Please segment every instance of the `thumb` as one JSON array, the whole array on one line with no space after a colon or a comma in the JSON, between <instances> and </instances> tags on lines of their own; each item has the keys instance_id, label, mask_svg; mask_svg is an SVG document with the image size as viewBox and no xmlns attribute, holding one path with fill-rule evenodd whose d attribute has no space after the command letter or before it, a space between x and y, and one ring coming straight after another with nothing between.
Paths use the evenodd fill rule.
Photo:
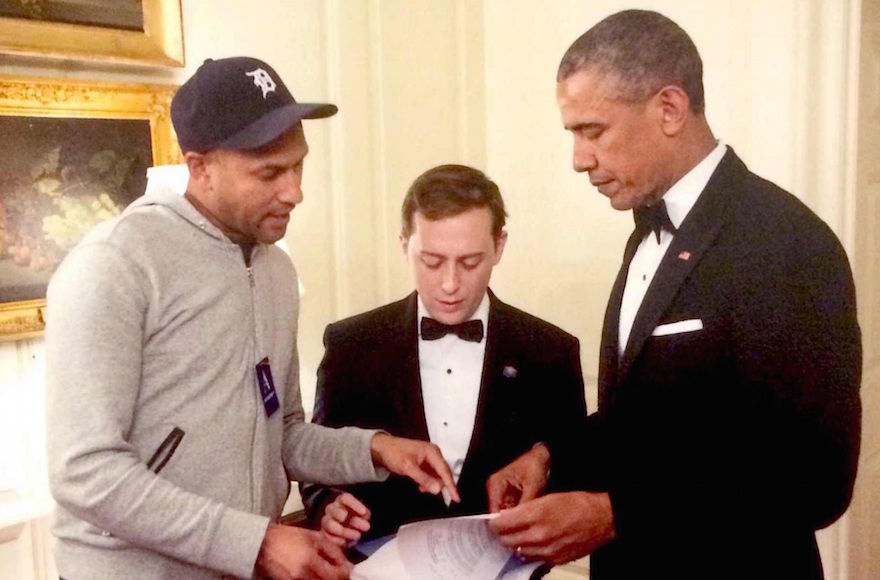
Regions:
<instances>
[{"instance_id":1,"label":"thumb","mask_svg":"<svg viewBox=\"0 0 880 580\"><path fill-rule=\"evenodd\" d=\"M539 495L542 490L541 486L535 481L526 482L521 491L521 496L519 501L523 502L534 499Z\"/></svg>"},{"instance_id":2,"label":"thumb","mask_svg":"<svg viewBox=\"0 0 880 580\"><path fill-rule=\"evenodd\" d=\"M504 477L492 477L487 483L487 489L489 504L489 511L493 513L512 505L516 505L516 500L521 494L520 490Z\"/></svg>"}]
</instances>

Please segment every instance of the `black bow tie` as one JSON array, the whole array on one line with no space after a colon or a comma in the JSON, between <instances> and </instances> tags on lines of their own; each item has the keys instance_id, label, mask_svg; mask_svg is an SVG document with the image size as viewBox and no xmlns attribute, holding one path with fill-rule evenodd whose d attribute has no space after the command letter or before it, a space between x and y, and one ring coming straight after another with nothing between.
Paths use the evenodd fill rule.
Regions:
<instances>
[{"instance_id":1,"label":"black bow tie","mask_svg":"<svg viewBox=\"0 0 880 580\"><path fill-rule=\"evenodd\" d=\"M421 339L429 341L439 339L448 334L454 334L463 340L473 342L480 342L483 337L483 324L481 320L471 320L457 324L451 325L444 324L434 319L426 317L422 317L420 325L421 335Z\"/></svg>"},{"instance_id":2,"label":"black bow tie","mask_svg":"<svg viewBox=\"0 0 880 580\"><path fill-rule=\"evenodd\" d=\"M640 207L633 209L633 215L636 226L636 230L642 237L653 230L659 245L661 229L665 229L675 235L676 229L672 223L667 212L665 201L661 199L656 205Z\"/></svg>"}]
</instances>

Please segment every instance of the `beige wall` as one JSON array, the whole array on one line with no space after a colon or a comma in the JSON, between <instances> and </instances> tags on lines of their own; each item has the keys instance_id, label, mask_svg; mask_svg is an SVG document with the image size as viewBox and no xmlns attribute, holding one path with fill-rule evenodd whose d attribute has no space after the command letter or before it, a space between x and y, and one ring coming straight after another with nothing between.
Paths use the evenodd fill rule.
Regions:
<instances>
[{"instance_id":1,"label":"beige wall","mask_svg":"<svg viewBox=\"0 0 880 580\"><path fill-rule=\"evenodd\" d=\"M554 100L554 71L563 50L588 25L622 6L620 0L549 0L541 4L506 0L422 0L409 2L353 0L262 2L253 6L231 1L189 0L183 3L187 66L181 70L141 69L19 59L3 62L3 72L181 83L206 57L253 53L273 63L300 99L330 99L340 105L340 115L328 122L306 123L312 151L307 165L304 203L295 212L287 239L305 286L301 330L304 390L308 399L321 353L320 335L326 323L403 295L411 286L397 244L399 204L410 181L424 169L443 162L466 162L486 170L501 186L510 211L510 243L492 284L502 297L556 323L581 338L587 383L594 383L603 306L631 225L628 215L616 213L570 167L570 139L561 128ZM801 196L849 242L849 201L844 197L844 158L848 17L855 3L837 0L719 0L710 4L696 0L655 0L635 5L660 10L675 19L692 35L704 59L708 117L717 135L733 146L754 170Z\"/></svg>"},{"instance_id":2,"label":"beige wall","mask_svg":"<svg viewBox=\"0 0 880 580\"><path fill-rule=\"evenodd\" d=\"M311 337L306 335L307 320L301 335L306 365L315 365L320 358L320 334L326 322L374 307L409 292L410 285L398 245L399 207L407 186L418 174L437 163L457 161L483 165L485 135L483 118L481 9L478 2L424 0L416 2L329 2L332 64L331 97L341 106L338 122L333 125L331 196L316 203L329 201L333 219L332 262L324 264L335 266L333 285L313 300L326 300L326 293L334 299L333 315L315 319ZM295 251L302 242L294 228L291 244ZM327 256L319 252L313 259L325 263Z\"/></svg>"},{"instance_id":3,"label":"beige wall","mask_svg":"<svg viewBox=\"0 0 880 580\"><path fill-rule=\"evenodd\" d=\"M854 255L857 293L863 341L864 365L862 379L863 427L859 474L850 515L849 543L843 548L848 557L843 563L849 566L849 578L861 580L880 578L880 560L877 549L880 544L880 438L880 265L876 259L880 250L880 145L880 0L862 0L861 36L862 42L860 68L862 81L859 94L858 154L854 161L856 186L856 238Z\"/></svg>"},{"instance_id":4,"label":"beige wall","mask_svg":"<svg viewBox=\"0 0 880 580\"><path fill-rule=\"evenodd\" d=\"M303 391L307 409L312 405L315 370L322 354L321 334L326 323L404 295L411 287L397 243L399 205L407 186L418 173L438 163L461 162L479 166L500 184L508 205L510 241L492 284L502 298L557 324L580 337L589 408L594 411L598 342L605 302L632 224L629 215L613 211L584 178L570 171L570 137L562 130L554 100L554 72L564 48L586 27L613 11L633 5L657 9L679 22L693 37L704 59L708 118L718 137L732 145L754 171L792 190L825 218L851 248L855 236L853 181L847 174L856 120L853 108L853 14L859 14L859 0L661 0L634 2L615 0L407 0L278 0L249 3L232 0L183 0L186 69L152 69L0 57L0 73L180 83L207 57L246 54L262 57L277 69L299 99L328 99L340 105L340 114L332 120L306 124L311 150L305 176L305 202L295 211L287 239L304 285L300 331ZM835 530L822 539L830 578L844 579L844 568L837 565L835 546L844 541ZM25 350L42 353L40 341L0 346L0 356L26 364ZM42 428L34 417L31 430Z\"/></svg>"}]
</instances>

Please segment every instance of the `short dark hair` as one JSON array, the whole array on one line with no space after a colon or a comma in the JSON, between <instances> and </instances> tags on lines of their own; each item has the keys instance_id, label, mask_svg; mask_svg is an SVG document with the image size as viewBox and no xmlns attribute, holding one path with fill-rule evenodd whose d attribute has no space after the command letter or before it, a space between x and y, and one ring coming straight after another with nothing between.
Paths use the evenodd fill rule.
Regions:
<instances>
[{"instance_id":1,"label":"short dark hair","mask_svg":"<svg viewBox=\"0 0 880 580\"><path fill-rule=\"evenodd\" d=\"M492 219L492 234L497 239L501 234L507 216L498 186L481 171L464 165L448 164L432 168L420 175L409 188L403 202L401 213L402 222L401 233L405 239L413 234L413 215L419 211L426 219L437 220L458 215L473 208L485 207L489 209Z\"/></svg>"},{"instance_id":2,"label":"short dark hair","mask_svg":"<svg viewBox=\"0 0 880 580\"><path fill-rule=\"evenodd\" d=\"M561 60L556 81L562 81L578 71L593 68L602 73L616 75L622 98L641 102L665 85L672 84L681 87L689 97L691 110L696 113L704 113L705 105L702 78L702 62L695 45L686 32L673 21L657 12L641 10L625 10L607 17L588 30L571 45Z\"/></svg>"}]
</instances>

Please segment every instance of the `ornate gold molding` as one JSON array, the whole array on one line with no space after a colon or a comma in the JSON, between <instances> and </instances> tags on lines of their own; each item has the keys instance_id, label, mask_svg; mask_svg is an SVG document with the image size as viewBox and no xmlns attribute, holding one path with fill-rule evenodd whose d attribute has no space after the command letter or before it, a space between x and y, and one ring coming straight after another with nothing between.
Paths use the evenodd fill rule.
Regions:
<instances>
[{"instance_id":1,"label":"ornate gold molding","mask_svg":"<svg viewBox=\"0 0 880 580\"><path fill-rule=\"evenodd\" d=\"M129 84L57 80L41 78L16 78L0 76L0 115L51 117L121 119L143 119L150 120L154 165L177 163L182 160L170 120L170 103L177 87L166 85Z\"/></svg>"},{"instance_id":2,"label":"ornate gold molding","mask_svg":"<svg viewBox=\"0 0 880 580\"><path fill-rule=\"evenodd\" d=\"M0 342L15 340L21 340L40 336L45 329L45 317L46 301L41 299L4 304L0 304Z\"/></svg>"},{"instance_id":3,"label":"ornate gold molding","mask_svg":"<svg viewBox=\"0 0 880 580\"><path fill-rule=\"evenodd\" d=\"M74 58L88 60L106 60L142 64L174 66L184 66L184 54L181 7L180 0L141 0L144 23L143 30L128 30L103 27L42 21L19 18L0 18L0 52L18 54Z\"/></svg>"}]
</instances>

